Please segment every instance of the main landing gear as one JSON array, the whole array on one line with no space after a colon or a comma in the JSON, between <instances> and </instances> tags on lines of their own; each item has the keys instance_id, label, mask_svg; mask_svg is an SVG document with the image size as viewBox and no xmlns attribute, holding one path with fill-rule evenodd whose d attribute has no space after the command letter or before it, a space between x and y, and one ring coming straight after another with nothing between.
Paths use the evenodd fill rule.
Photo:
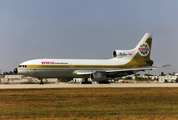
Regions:
<instances>
[{"instance_id":1,"label":"main landing gear","mask_svg":"<svg viewBox=\"0 0 178 120\"><path fill-rule=\"evenodd\" d=\"M107 80L103 80L105 81L99 81L99 84L109 84L111 83Z\"/></svg>"},{"instance_id":2,"label":"main landing gear","mask_svg":"<svg viewBox=\"0 0 178 120\"><path fill-rule=\"evenodd\" d=\"M85 77L85 81L81 83L84 84L92 84L92 82L89 82L87 77L86 79Z\"/></svg>"},{"instance_id":3,"label":"main landing gear","mask_svg":"<svg viewBox=\"0 0 178 120\"><path fill-rule=\"evenodd\" d=\"M40 85L43 85L44 84L43 79L44 78L39 78L40 82Z\"/></svg>"}]
</instances>

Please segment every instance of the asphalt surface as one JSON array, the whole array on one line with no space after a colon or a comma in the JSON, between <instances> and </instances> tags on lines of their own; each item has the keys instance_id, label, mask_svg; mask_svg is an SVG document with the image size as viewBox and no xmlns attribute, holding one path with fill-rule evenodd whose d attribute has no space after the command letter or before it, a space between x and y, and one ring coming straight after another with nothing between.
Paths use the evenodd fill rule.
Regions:
<instances>
[{"instance_id":1,"label":"asphalt surface","mask_svg":"<svg viewBox=\"0 0 178 120\"><path fill-rule=\"evenodd\" d=\"M111 84L42 84L44 85L36 84L0 84L0 89L22 89L39 88L109 88L130 87L178 87L178 83L115 83Z\"/></svg>"}]
</instances>

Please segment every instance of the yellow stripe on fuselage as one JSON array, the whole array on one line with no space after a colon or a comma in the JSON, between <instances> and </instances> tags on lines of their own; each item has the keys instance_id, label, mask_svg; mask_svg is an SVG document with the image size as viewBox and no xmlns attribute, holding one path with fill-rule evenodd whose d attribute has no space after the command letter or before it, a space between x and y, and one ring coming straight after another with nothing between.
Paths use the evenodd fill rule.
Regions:
<instances>
[{"instance_id":1,"label":"yellow stripe on fuselage","mask_svg":"<svg viewBox=\"0 0 178 120\"><path fill-rule=\"evenodd\" d=\"M45 68L49 68L54 69L59 68L60 69L67 68L82 69L93 69L91 68L98 69L96 68L101 69L107 68L105 69L112 68L123 68L124 67L125 69L125 66L115 65L27 65L27 68L33 69L34 68L42 69Z\"/></svg>"}]
</instances>

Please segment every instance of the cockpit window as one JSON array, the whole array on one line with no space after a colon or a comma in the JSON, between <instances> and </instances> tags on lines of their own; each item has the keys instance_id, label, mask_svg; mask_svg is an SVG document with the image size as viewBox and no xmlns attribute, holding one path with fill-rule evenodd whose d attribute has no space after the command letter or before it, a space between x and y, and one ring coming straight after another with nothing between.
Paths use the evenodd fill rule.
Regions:
<instances>
[{"instance_id":1,"label":"cockpit window","mask_svg":"<svg viewBox=\"0 0 178 120\"><path fill-rule=\"evenodd\" d=\"M20 67L27 68L27 65L21 65L17 66Z\"/></svg>"}]
</instances>

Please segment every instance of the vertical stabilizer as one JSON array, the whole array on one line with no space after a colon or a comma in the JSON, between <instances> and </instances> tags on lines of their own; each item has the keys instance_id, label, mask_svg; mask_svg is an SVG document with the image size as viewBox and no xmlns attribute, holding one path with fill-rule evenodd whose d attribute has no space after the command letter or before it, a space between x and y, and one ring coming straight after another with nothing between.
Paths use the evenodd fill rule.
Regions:
<instances>
[{"instance_id":1,"label":"vertical stabilizer","mask_svg":"<svg viewBox=\"0 0 178 120\"><path fill-rule=\"evenodd\" d=\"M152 41L152 34L150 33L146 33L138 44L135 49L137 50L140 55L141 56L146 58L150 58L151 49Z\"/></svg>"},{"instance_id":2,"label":"vertical stabilizer","mask_svg":"<svg viewBox=\"0 0 178 120\"><path fill-rule=\"evenodd\" d=\"M141 63L146 62L147 67L148 66L150 66L154 63L153 62L150 58L151 51L152 41L152 34L150 33L146 33L138 44L135 48L134 51L135 49L136 53L133 59L135 62L135 60L140 62Z\"/></svg>"}]
</instances>

